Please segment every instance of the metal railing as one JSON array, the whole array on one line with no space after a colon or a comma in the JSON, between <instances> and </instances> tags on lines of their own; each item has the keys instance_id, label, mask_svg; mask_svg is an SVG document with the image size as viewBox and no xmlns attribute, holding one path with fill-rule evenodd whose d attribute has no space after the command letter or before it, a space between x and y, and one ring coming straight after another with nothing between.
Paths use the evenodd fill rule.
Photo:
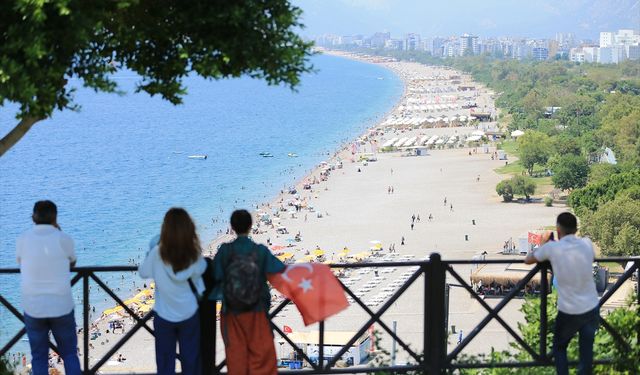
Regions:
<instances>
[{"instance_id":1,"label":"metal railing","mask_svg":"<svg viewBox=\"0 0 640 375\"><path fill-rule=\"evenodd\" d=\"M547 335L549 331L547 308L550 289L548 278L550 267L548 263L538 264L510 289L494 307L490 306L456 270L455 266L466 265L522 263L522 259L486 260L442 260L439 254L433 253L428 260L418 261L345 264L332 264L333 268L353 269L366 268L413 267L414 271L376 311L368 305L352 290L341 282L344 292L369 316L349 341L347 341L335 355L325 358L324 347L325 337L325 322L319 322L318 360L314 361L272 321L291 302L285 299L268 313L273 331L292 347L297 356L307 363L308 369L284 370L285 374L311 374L372 373L382 371L389 373L404 373L412 371L419 373L438 374L446 370L470 368L521 367L553 366L552 355L548 350ZM151 312L140 317L117 296L97 274L136 271L136 266L113 266L109 267L77 267L71 270L75 274L71 281L72 286L82 281L82 361L85 374L95 374L134 335L142 328L153 335L153 329L147 325L152 316ZM90 281L94 282L135 320L135 324L105 353L91 367L90 360L90 304ZM335 365L369 328L375 323L406 352L411 359L410 364L372 367L362 366L340 368ZM457 361L461 353L478 334L493 320L497 321L531 357L531 362L473 362ZM382 316L422 276L424 281L422 342L424 354L417 353L383 321ZM446 291L448 287L447 276L455 280L458 286L464 288L488 313L469 333L463 340L449 351L448 346ZM534 348L509 326L500 313L509 302L523 293L526 285L540 273L540 315L539 346ZM640 269L640 257L630 258L603 258L596 261L603 262L633 263L602 296L599 303L601 308L620 287ZM622 348L630 348L624 336L618 332L601 315L600 324ZM0 356L4 356L27 332L24 327L0 349ZM24 321L23 314L0 294L0 301L19 321ZM216 338L213 337L213 373L221 373L226 364L224 360L216 362ZM611 364L611 358L596 358L595 364ZM18 274L19 269L0 269L0 274ZM640 287L636 292L636 303L640 303ZM50 343L52 350L57 351L54 345Z\"/></svg>"}]
</instances>

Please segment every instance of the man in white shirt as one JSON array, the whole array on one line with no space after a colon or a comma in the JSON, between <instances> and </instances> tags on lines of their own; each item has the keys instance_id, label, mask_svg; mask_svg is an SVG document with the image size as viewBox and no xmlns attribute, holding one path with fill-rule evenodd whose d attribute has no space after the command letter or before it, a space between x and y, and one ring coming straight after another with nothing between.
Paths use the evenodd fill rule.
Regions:
<instances>
[{"instance_id":1,"label":"man in white shirt","mask_svg":"<svg viewBox=\"0 0 640 375\"><path fill-rule=\"evenodd\" d=\"M579 332L579 357L578 374L592 374L594 336L599 324L599 300L593 276L593 263L595 255L592 243L589 239L576 237L577 227L577 219L573 214L566 212L558 216L556 224L559 239L556 243L549 234L544 237L544 244L526 257L525 263L530 264L538 262L550 261L554 277L557 282L558 300L558 314L556 319L553 344L553 349L557 373L561 375L568 374L567 346L575 334Z\"/></svg>"},{"instance_id":2,"label":"man in white shirt","mask_svg":"<svg viewBox=\"0 0 640 375\"><path fill-rule=\"evenodd\" d=\"M57 207L53 202L47 200L35 202L32 218L36 225L18 238L16 256L20 268L21 278L22 303L24 312L24 321L31 348L33 375L48 375L49 332L52 332L61 357L64 361L65 373L75 375L81 373L77 350L77 340L74 313L74 304L71 292L70 279L70 267L74 265L76 260L73 238L62 232L57 223Z\"/></svg>"}]
</instances>

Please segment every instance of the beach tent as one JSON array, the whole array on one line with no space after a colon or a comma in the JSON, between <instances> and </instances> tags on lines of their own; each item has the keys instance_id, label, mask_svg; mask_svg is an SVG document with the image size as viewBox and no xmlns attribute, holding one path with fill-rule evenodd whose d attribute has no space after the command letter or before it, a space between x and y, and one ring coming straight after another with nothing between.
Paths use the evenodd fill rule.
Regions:
<instances>
[{"instance_id":1,"label":"beach tent","mask_svg":"<svg viewBox=\"0 0 640 375\"><path fill-rule=\"evenodd\" d=\"M521 136L525 134L523 131L519 130L516 130L511 133L511 137L516 138Z\"/></svg>"}]
</instances>

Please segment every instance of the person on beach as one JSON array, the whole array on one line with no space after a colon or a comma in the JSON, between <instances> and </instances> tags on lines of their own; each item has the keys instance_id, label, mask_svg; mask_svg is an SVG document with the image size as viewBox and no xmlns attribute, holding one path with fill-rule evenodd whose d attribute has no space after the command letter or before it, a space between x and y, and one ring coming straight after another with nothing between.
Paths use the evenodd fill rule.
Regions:
<instances>
[{"instance_id":1,"label":"person on beach","mask_svg":"<svg viewBox=\"0 0 640 375\"><path fill-rule=\"evenodd\" d=\"M201 247L194 222L183 208L171 208L165 215L159 239L152 240L150 244L151 248L138 270L140 277L144 279L154 279L155 283L154 325L157 374L175 374L176 342L179 347L182 374L201 375L200 330L200 318L198 313L199 301L198 293L202 293L205 289L202 276L208 266L201 253Z\"/></svg>"},{"instance_id":2,"label":"person on beach","mask_svg":"<svg viewBox=\"0 0 640 375\"><path fill-rule=\"evenodd\" d=\"M543 244L525 258L525 263L530 264L538 262L550 261L553 271L554 277L557 281L558 299L557 305L558 312L555 324L553 343L553 350L557 374L563 375L568 374L567 346L576 333L579 333L579 356L578 375L592 374L593 352L593 345L595 334L599 324L599 300L593 276L592 266L595 254L591 241L587 238L580 238L575 235L577 231L577 219L572 213L564 212L557 217L556 226L559 240L554 242L550 232L543 236Z\"/></svg>"},{"instance_id":3,"label":"person on beach","mask_svg":"<svg viewBox=\"0 0 640 375\"><path fill-rule=\"evenodd\" d=\"M236 210L230 217L231 226L237 237L234 241L222 244L214 258L213 276L217 287L210 298L222 299L222 310L220 316L221 330L225 348L228 374L233 375L260 374L277 374L277 361L272 332L267 316L270 306L271 296L267 282L267 274L284 272L286 266L265 246L254 242L248 237L252 224L251 214L245 210Z\"/></svg>"},{"instance_id":4,"label":"person on beach","mask_svg":"<svg viewBox=\"0 0 640 375\"><path fill-rule=\"evenodd\" d=\"M77 342L74 306L70 283L70 267L74 267L76 260L73 239L62 231L57 222L57 206L49 200L35 202L32 217L35 226L21 235L16 242L16 258L20 268L22 305L24 312L24 322L31 350L33 375L46 375L50 372L48 368L49 348L49 333L52 333L63 361L66 375L81 375L80 363L77 354ZM26 365L26 357L23 357L23 365Z\"/></svg>"}]
</instances>

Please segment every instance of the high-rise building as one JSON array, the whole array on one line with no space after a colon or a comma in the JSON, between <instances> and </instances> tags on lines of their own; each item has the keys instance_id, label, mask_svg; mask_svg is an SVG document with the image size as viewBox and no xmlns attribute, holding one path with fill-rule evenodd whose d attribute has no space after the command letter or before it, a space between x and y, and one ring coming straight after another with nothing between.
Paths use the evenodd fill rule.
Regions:
<instances>
[{"instance_id":1,"label":"high-rise building","mask_svg":"<svg viewBox=\"0 0 640 375\"><path fill-rule=\"evenodd\" d=\"M613 45L614 41L613 33L611 32L600 32L600 37L599 46L603 48L610 47Z\"/></svg>"},{"instance_id":2,"label":"high-rise building","mask_svg":"<svg viewBox=\"0 0 640 375\"><path fill-rule=\"evenodd\" d=\"M534 60L541 61L547 60L549 56L549 49L545 47L534 47L532 50L532 57Z\"/></svg>"},{"instance_id":3,"label":"high-rise building","mask_svg":"<svg viewBox=\"0 0 640 375\"><path fill-rule=\"evenodd\" d=\"M390 32L376 32L370 39L370 44L371 48L382 48L384 47L387 40L391 39L391 37Z\"/></svg>"},{"instance_id":4,"label":"high-rise building","mask_svg":"<svg viewBox=\"0 0 640 375\"><path fill-rule=\"evenodd\" d=\"M471 55L478 55L479 53L478 37L471 35L467 34L463 34L459 39L460 46L459 51L460 56Z\"/></svg>"},{"instance_id":5,"label":"high-rise building","mask_svg":"<svg viewBox=\"0 0 640 375\"><path fill-rule=\"evenodd\" d=\"M420 37L418 34L410 33L408 34L407 34L403 42L403 49L406 50L411 51L418 50L420 45Z\"/></svg>"}]
</instances>

